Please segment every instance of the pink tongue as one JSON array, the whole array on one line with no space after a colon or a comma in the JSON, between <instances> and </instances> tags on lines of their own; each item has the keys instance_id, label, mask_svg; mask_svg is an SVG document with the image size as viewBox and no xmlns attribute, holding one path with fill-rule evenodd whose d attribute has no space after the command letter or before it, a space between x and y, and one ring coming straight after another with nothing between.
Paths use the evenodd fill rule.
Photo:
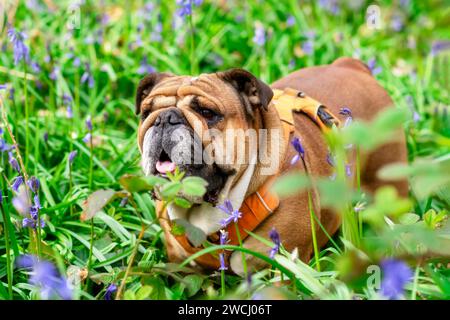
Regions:
<instances>
[{"instance_id":1,"label":"pink tongue","mask_svg":"<svg viewBox=\"0 0 450 320\"><path fill-rule=\"evenodd\" d=\"M156 164L156 170L160 173L164 174L168 172L173 172L175 169L176 164L170 161L162 161L164 162L158 161Z\"/></svg>"}]
</instances>

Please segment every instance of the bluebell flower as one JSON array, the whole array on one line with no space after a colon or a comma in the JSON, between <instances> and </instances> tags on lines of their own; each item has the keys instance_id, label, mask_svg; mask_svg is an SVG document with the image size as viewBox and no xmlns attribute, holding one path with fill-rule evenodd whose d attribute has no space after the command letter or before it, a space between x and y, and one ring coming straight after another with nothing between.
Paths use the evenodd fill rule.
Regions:
<instances>
[{"instance_id":1,"label":"bluebell flower","mask_svg":"<svg viewBox=\"0 0 450 320\"><path fill-rule=\"evenodd\" d=\"M62 98L64 106L66 106L66 114L69 119L73 118L72 101L71 95L63 94Z\"/></svg>"},{"instance_id":2,"label":"bluebell flower","mask_svg":"<svg viewBox=\"0 0 450 320\"><path fill-rule=\"evenodd\" d=\"M406 98L406 101L409 108L410 109L413 116L413 121L414 123L418 123L421 119L421 118L420 114L416 111L414 101L412 96L410 95L409 94Z\"/></svg>"},{"instance_id":3,"label":"bluebell flower","mask_svg":"<svg viewBox=\"0 0 450 320\"><path fill-rule=\"evenodd\" d=\"M274 245L269 252L269 256L272 260L275 256L275 255L279 250L281 243L280 237L278 232L277 232L275 228L271 228L273 229L269 232L269 236L274 244Z\"/></svg>"},{"instance_id":4,"label":"bluebell flower","mask_svg":"<svg viewBox=\"0 0 450 320\"><path fill-rule=\"evenodd\" d=\"M8 85L6 84L0 84L0 90L4 90L8 88Z\"/></svg>"},{"instance_id":5,"label":"bluebell flower","mask_svg":"<svg viewBox=\"0 0 450 320\"><path fill-rule=\"evenodd\" d=\"M162 35L161 35L163 27L161 22L159 21L158 21L152 30L150 37L151 40L157 42L161 42L162 40Z\"/></svg>"},{"instance_id":6,"label":"bluebell flower","mask_svg":"<svg viewBox=\"0 0 450 320\"><path fill-rule=\"evenodd\" d=\"M82 140L83 142L87 144L90 143L90 142L92 135L89 131L89 134L88 132Z\"/></svg>"},{"instance_id":7,"label":"bluebell flower","mask_svg":"<svg viewBox=\"0 0 450 320\"><path fill-rule=\"evenodd\" d=\"M90 115L89 114L85 122L86 126L89 131L92 131L93 130L92 119Z\"/></svg>"},{"instance_id":8,"label":"bluebell flower","mask_svg":"<svg viewBox=\"0 0 450 320\"><path fill-rule=\"evenodd\" d=\"M308 55L312 55L314 52L314 46L315 32L313 31L309 31L304 35L306 35L306 39L302 44L302 50L304 54Z\"/></svg>"},{"instance_id":9,"label":"bluebell flower","mask_svg":"<svg viewBox=\"0 0 450 320\"><path fill-rule=\"evenodd\" d=\"M375 58L371 58L367 63L367 67L368 67L373 76L377 75L382 72L382 68L376 65L376 60Z\"/></svg>"},{"instance_id":10,"label":"bluebell flower","mask_svg":"<svg viewBox=\"0 0 450 320\"><path fill-rule=\"evenodd\" d=\"M432 44L431 51L431 55L434 56L442 52L450 50L450 41L434 41Z\"/></svg>"},{"instance_id":11,"label":"bluebell flower","mask_svg":"<svg viewBox=\"0 0 450 320\"><path fill-rule=\"evenodd\" d=\"M338 0L319 0L318 3L320 7L334 15L337 15L340 11Z\"/></svg>"},{"instance_id":12,"label":"bluebell flower","mask_svg":"<svg viewBox=\"0 0 450 320\"><path fill-rule=\"evenodd\" d=\"M11 187L13 190L17 192L19 188L22 184L24 181L23 177L21 176L17 176L14 181Z\"/></svg>"},{"instance_id":13,"label":"bluebell flower","mask_svg":"<svg viewBox=\"0 0 450 320\"><path fill-rule=\"evenodd\" d=\"M14 207L19 214L25 217L28 217L32 204L31 204L26 190L25 187L21 187L17 192L17 194L13 197L12 202L13 207Z\"/></svg>"},{"instance_id":14,"label":"bluebell flower","mask_svg":"<svg viewBox=\"0 0 450 320\"><path fill-rule=\"evenodd\" d=\"M31 68L34 73L40 73L41 69L39 64L37 62L33 61L31 63Z\"/></svg>"},{"instance_id":15,"label":"bluebell flower","mask_svg":"<svg viewBox=\"0 0 450 320\"><path fill-rule=\"evenodd\" d=\"M11 150L13 147L11 145L7 144L7 142L2 138L0 138L0 152L5 152Z\"/></svg>"},{"instance_id":16,"label":"bluebell flower","mask_svg":"<svg viewBox=\"0 0 450 320\"><path fill-rule=\"evenodd\" d=\"M400 15L396 14L397 15L393 15L391 22L391 28L396 32L398 32L402 30L404 26L403 19Z\"/></svg>"},{"instance_id":17,"label":"bluebell flower","mask_svg":"<svg viewBox=\"0 0 450 320\"><path fill-rule=\"evenodd\" d=\"M224 253L220 253L219 256L220 265L219 270L221 271L225 271L229 268L226 265L225 260Z\"/></svg>"},{"instance_id":18,"label":"bluebell flower","mask_svg":"<svg viewBox=\"0 0 450 320\"><path fill-rule=\"evenodd\" d=\"M230 216L226 218L221 220L221 226L224 228L232 222L237 223L240 218L242 217L242 213L238 210L234 210L232 206L231 201L227 199L223 204L216 207L218 208Z\"/></svg>"},{"instance_id":19,"label":"bluebell flower","mask_svg":"<svg viewBox=\"0 0 450 320\"><path fill-rule=\"evenodd\" d=\"M140 75L147 74L155 72L155 68L152 65L148 64L147 59L145 56L141 61L140 65L137 71L138 74Z\"/></svg>"},{"instance_id":20,"label":"bluebell flower","mask_svg":"<svg viewBox=\"0 0 450 320\"><path fill-rule=\"evenodd\" d=\"M120 207L124 207L128 202L128 197L124 197L124 199L123 197L119 205Z\"/></svg>"},{"instance_id":21,"label":"bluebell flower","mask_svg":"<svg viewBox=\"0 0 450 320\"><path fill-rule=\"evenodd\" d=\"M292 159L291 161L291 165L293 165L301 159L304 159L305 153L305 151L299 138L295 136L291 142L292 146L293 146L297 153Z\"/></svg>"},{"instance_id":22,"label":"bluebell flower","mask_svg":"<svg viewBox=\"0 0 450 320\"><path fill-rule=\"evenodd\" d=\"M0 204L4 203L3 202L3 197L2 190L0 190Z\"/></svg>"},{"instance_id":23,"label":"bluebell flower","mask_svg":"<svg viewBox=\"0 0 450 320\"><path fill-rule=\"evenodd\" d=\"M259 23L255 25L255 31L253 39L252 39L255 44L259 46L264 46L264 45L266 41L266 34L264 28L262 24Z\"/></svg>"},{"instance_id":24,"label":"bluebell flower","mask_svg":"<svg viewBox=\"0 0 450 320\"><path fill-rule=\"evenodd\" d=\"M27 182L28 185L31 191L32 190L35 195L38 191L40 186L40 182L39 179L34 176L32 176Z\"/></svg>"},{"instance_id":25,"label":"bluebell flower","mask_svg":"<svg viewBox=\"0 0 450 320\"><path fill-rule=\"evenodd\" d=\"M111 300L113 299L113 295L117 290L117 286L113 283L111 283L107 288L104 296L105 300Z\"/></svg>"},{"instance_id":26,"label":"bluebell flower","mask_svg":"<svg viewBox=\"0 0 450 320\"><path fill-rule=\"evenodd\" d=\"M78 152L77 150L73 150L75 151L71 151L68 156L68 160L70 165L72 164Z\"/></svg>"},{"instance_id":27,"label":"bluebell flower","mask_svg":"<svg viewBox=\"0 0 450 320\"><path fill-rule=\"evenodd\" d=\"M19 174L20 172L20 167L18 162L14 156L13 155L11 151L9 151L8 154L9 159L9 163Z\"/></svg>"},{"instance_id":28,"label":"bluebell flower","mask_svg":"<svg viewBox=\"0 0 450 320\"><path fill-rule=\"evenodd\" d=\"M341 115L346 116L346 118L343 127L347 127L348 126L352 123L353 119L352 113L350 109L347 107L341 107L339 113Z\"/></svg>"},{"instance_id":29,"label":"bluebell flower","mask_svg":"<svg viewBox=\"0 0 450 320\"><path fill-rule=\"evenodd\" d=\"M333 154L330 152L328 152L327 155L326 160L329 165L333 167L335 166L335 160Z\"/></svg>"},{"instance_id":30,"label":"bluebell flower","mask_svg":"<svg viewBox=\"0 0 450 320\"><path fill-rule=\"evenodd\" d=\"M58 66L54 66L52 69L52 70L49 75L49 78L54 81L58 78L59 72L60 70Z\"/></svg>"},{"instance_id":31,"label":"bluebell flower","mask_svg":"<svg viewBox=\"0 0 450 320\"><path fill-rule=\"evenodd\" d=\"M73 67L77 68L81 65L81 61L79 57L75 57L72 63Z\"/></svg>"},{"instance_id":32,"label":"bluebell flower","mask_svg":"<svg viewBox=\"0 0 450 320\"><path fill-rule=\"evenodd\" d=\"M48 132L44 132L43 137L44 142L47 143L48 143L48 140L49 136Z\"/></svg>"},{"instance_id":33,"label":"bluebell flower","mask_svg":"<svg viewBox=\"0 0 450 320\"><path fill-rule=\"evenodd\" d=\"M20 61L24 61L25 63L29 63L30 59L30 55L29 48L25 45L24 41L27 37L25 33L17 31L11 26L8 26L7 34L10 42L13 46L14 58L14 64L17 66Z\"/></svg>"},{"instance_id":34,"label":"bluebell flower","mask_svg":"<svg viewBox=\"0 0 450 320\"><path fill-rule=\"evenodd\" d=\"M229 241L228 238L228 232L227 232L224 230L220 230L220 245L225 245Z\"/></svg>"},{"instance_id":35,"label":"bluebell flower","mask_svg":"<svg viewBox=\"0 0 450 320\"><path fill-rule=\"evenodd\" d=\"M286 26L289 27L294 26L295 24L295 17L291 15L290 14L286 21Z\"/></svg>"},{"instance_id":36,"label":"bluebell flower","mask_svg":"<svg viewBox=\"0 0 450 320\"><path fill-rule=\"evenodd\" d=\"M381 265L383 276L381 283L381 289L380 291L382 295L389 299L399 299L403 295L404 291L405 285L411 281L413 277L413 273L410 267L404 262L400 260L394 259L387 259L383 261L382 260Z\"/></svg>"},{"instance_id":37,"label":"bluebell flower","mask_svg":"<svg viewBox=\"0 0 450 320\"><path fill-rule=\"evenodd\" d=\"M181 17L188 16L192 14L192 10L193 6L198 6L202 4L203 0L176 0L176 3L178 7L177 14L177 15Z\"/></svg>"},{"instance_id":38,"label":"bluebell flower","mask_svg":"<svg viewBox=\"0 0 450 320\"><path fill-rule=\"evenodd\" d=\"M90 64L86 62L85 66L85 70L80 79L80 81L83 85L86 82L88 82L88 87L93 89L95 82L91 72Z\"/></svg>"},{"instance_id":39,"label":"bluebell flower","mask_svg":"<svg viewBox=\"0 0 450 320\"><path fill-rule=\"evenodd\" d=\"M54 264L48 261L38 259L37 257L27 255L21 256L16 260L16 266L19 268L29 269L30 273L29 284L30 284L38 288L40 293L40 298L45 300L57 298L65 300L71 300L73 297L73 293L68 281L57 269Z\"/></svg>"},{"instance_id":40,"label":"bluebell flower","mask_svg":"<svg viewBox=\"0 0 450 320\"><path fill-rule=\"evenodd\" d=\"M352 175L351 166L350 164L346 164L345 167L345 172L347 177L351 177Z\"/></svg>"}]
</instances>

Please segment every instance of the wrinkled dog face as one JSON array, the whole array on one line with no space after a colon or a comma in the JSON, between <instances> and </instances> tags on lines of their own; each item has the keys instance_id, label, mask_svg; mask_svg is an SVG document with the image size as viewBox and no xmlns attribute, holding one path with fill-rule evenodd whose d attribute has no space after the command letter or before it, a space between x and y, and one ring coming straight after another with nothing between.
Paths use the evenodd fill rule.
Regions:
<instances>
[{"instance_id":1,"label":"wrinkled dog face","mask_svg":"<svg viewBox=\"0 0 450 320\"><path fill-rule=\"evenodd\" d=\"M229 178L240 171L242 166L237 164L236 156L238 145L247 142L242 137L236 136L232 138L236 143L231 146L234 152L223 151L231 148L222 133L230 129L248 129L258 106L266 108L272 97L272 90L245 70L233 69L225 72L213 74L204 74L195 78L187 76L174 76L162 73L154 73L145 77L139 84L136 99L136 113L141 115L138 136L139 147L142 154L142 165L146 175L164 175L177 167L188 176L200 176L208 182L207 192L203 200L214 203Z\"/></svg>"}]
</instances>

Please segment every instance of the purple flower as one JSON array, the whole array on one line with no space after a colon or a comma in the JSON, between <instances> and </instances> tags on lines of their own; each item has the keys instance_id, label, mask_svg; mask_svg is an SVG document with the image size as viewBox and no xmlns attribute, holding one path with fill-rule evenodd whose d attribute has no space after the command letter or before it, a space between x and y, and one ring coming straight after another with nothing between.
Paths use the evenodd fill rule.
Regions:
<instances>
[{"instance_id":1,"label":"purple flower","mask_svg":"<svg viewBox=\"0 0 450 320\"><path fill-rule=\"evenodd\" d=\"M30 55L29 48L25 45L24 41L27 37L25 33L17 31L13 28L10 26L8 26L7 34L10 42L13 46L14 56L14 64L17 66L22 59L25 63L29 63L30 59Z\"/></svg>"},{"instance_id":2,"label":"purple flower","mask_svg":"<svg viewBox=\"0 0 450 320\"><path fill-rule=\"evenodd\" d=\"M350 164L346 164L345 167L345 172L347 177L351 177L352 175L351 166Z\"/></svg>"},{"instance_id":3,"label":"purple flower","mask_svg":"<svg viewBox=\"0 0 450 320\"><path fill-rule=\"evenodd\" d=\"M124 199L123 197L119 205L120 207L124 207L128 202L128 197L124 197Z\"/></svg>"},{"instance_id":4,"label":"purple flower","mask_svg":"<svg viewBox=\"0 0 450 320\"><path fill-rule=\"evenodd\" d=\"M279 250L281 243L279 234L274 227L269 233L269 237L270 237L274 244L274 246L269 252L269 256L272 260L273 259L275 255Z\"/></svg>"},{"instance_id":5,"label":"purple flower","mask_svg":"<svg viewBox=\"0 0 450 320\"><path fill-rule=\"evenodd\" d=\"M13 196L12 203L13 207L15 208L17 212L23 216L27 216L29 213L31 206L31 204L27 193L24 187L22 187L14 197Z\"/></svg>"},{"instance_id":6,"label":"purple flower","mask_svg":"<svg viewBox=\"0 0 450 320\"><path fill-rule=\"evenodd\" d=\"M382 72L382 68L376 66L376 60L375 58L371 58L367 63L367 66L372 74L374 76Z\"/></svg>"},{"instance_id":7,"label":"purple flower","mask_svg":"<svg viewBox=\"0 0 450 320\"><path fill-rule=\"evenodd\" d=\"M415 106L413 98L411 95L408 95L406 98L406 100L407 104L410 109L412 114L413 114L413 119L414 123L418 123L421 119L421 117L419 113L415 110Z\"/></svg>"},{"instance_id":8,"label":"purple flower","mask_svg":"<svg viewBox=\"0 0 450 320\"><path fill-rule=\"evenodd\" d=\"M401 16L399 15L395 15L392 17L391 24L391 28L396 32L398 32L402 30L404 26L403 20Z\"/></svg>"},{"instance_id":9,"label":"purple flower","mask_svg":"<svg viewBox=\"0 0 450 320\"><path fill-rule=\"evenodd\" d=\"M227 232L224 230L220 230L220 245L224 245L229 241L228 238L228 232Z\"/></svg>"},{"instance_id":10,"label":"purple flower","mask_svg":"<svg viewBox=\"0 0 450 320\"><path fill-rule=\"evenodd\" d=\"M353 119L352 113L350 109L347 107L341 107L339 113L341 115L346 116L346 118L343 126L346 127L352 123Z\"/></svg>"},{"instance_id":11,"label":"purple flower","mask_svg":"<svg viewBox=\"0 0 450 320\"><path fill-rule=\"evenodd\" d=\"M87 133L83 139L82 140L83 142L87 144L87 143L91 143L90 142L92 135L91 133Z\"/></svg>"},{"instance_id":12,"label":"purple flower","mask_svg":"<svg viewBox=\"0 0 450 320\"><path fill-rule=\"evenodd\" d=\"M90 115L89 115L86 120L85 123L88 130L91 131L93 130L92 120Z\"/></svg>"},{"instance_id":13,"label":"purple flower","mask_svg":"<svg viewBox=\"0 0 450 320\"><path fill-rule=\"evenodd\" d=\"M259 46L263 46L265 44L266 40L266 36L264 28L261 24L256 24L255 29L255 33L253 39L252 39L255 44Z\"/></svg>"},{"instance_id":14,"label":"purple flower","mask_svg":"<svg viewBox=\"0 0 450 320\"><path fill-rule=\"evenodd\" d=\"M305 153L305 151L303 147L299 138L295 136L291 142L292 146L293 146L297 153L292 159L291 161L291 165L293 165L301 159L304 159Z\"/></svg>"},{"instance_id":15,"label":"purple flower","mask_svg":"<svg viewBox=\"0 0 450 320\"><path fill-rule=\"evenodd\" d=\"M3 202L3 197L1 189L0 191L0 204L4 203Z\"/></svg>"},{"instance_id":16,"label":"purple flower","mask_svg":"<svg viewBox=\"0 0 450 320\"><path fill-rule=\"evenodd\" d=\"M8 154L9 159L9 163L19 174L20 172L20 167L18 162L14 157L11 151Z\"/></svg>"},{"instance_id":17,"label":"purple flower","mask_svg":"<svg viewBox=\"0 0 450 320\"><path fill-rule=\"evenodd\" d=\"M4 90L8 88L7 84L0 84L0 90Z\"/></svg>"},{"instance_id":18,"label":"purple flower","mask_svg":"<svg viewBox=\"0 0 450 320\"><path fill-rule=\"evenodd\" d=\"M400 260L394 259L388 259L381 262L381 266L383 274L383 278L381 284L381 294L389 299L397 299L401 297L404 291L405 285L412 280L413 273L409 266L404 262Z\"/></svg>"},{"instance_id":19,"label":"purple flower","mask_svg":"<svg viewBox=\"0 0 450 320\"><path fill-rule=\"evenodd\" d=\"M90 65L91 64L87 63L85 65L85 71L82 75L80 79L80 82L83 83L88 82L88 86L89 88L93 88L95 82L90 69Z\"/></svg>"},{"instance_id":20,"label":"purple flower","mask_svg":"<svg viewBox=\"0 0 450 320\"><path fill-rule=\"evenodd\" d=\"M70 95L64 94L63 93L62 100L65 107L66 105L66 110L67 118L71 119L72 117L73 119L72 103L72 99Z\"/></svg>"},{"instance_id":21,"label":"purple flower","mask_svg":"<svg viewBox=\"0 0 450 320\"><path fill-rule=\"evenodd\" d=\"M49 78L54 81L58 78L59 72L59 68L58 66L54 66L52 69L51 73L49 74Z\"/></svg>"},{"instance_id":22,"label":"purple flower","mask_svg":"<svg viewBox=\"0 0 450 320\"><path fill-rule=\"evenodd\" d=\"M181 17L188 16L192 14L192 7L194 6L198 6L202 4L203 0L176 0L176 3L178 7L179 7L177 11L177 15Z\"/></svg>"},{"instance_id":23,"label":"purple flower","mask_svg":"<svg viewBox=\"0 0 450 320\"><path fill-rule=\"evenodd\" d=\"M117 290L117 286L113 283L111 283L107 288L105 294L105 300L111 300L113 299L113 295Z\"/></svg>"},{"instance_id":24,"label":"purple flower","mask_svg":"<svg viewBox=\"0 0 450 320\"><path fill-rule=\"evenodd\" d=\"M219 269L220 271L224 271L228 269L228 267L227 267L225 262L224 253L220 253L219 256L220 265Z\"/></svg>"},{"instance_id":25,"label":"purple flower","mask_svg":"<svg viewBox=\"0 0 450 320\"><path fill-rule=\"evenodd\" d=\"M5 140L2 138L0 138L0 152L5 152L11 150L13 147L11 145L7 144Z\"/></svg>"},{"instance_id":26,"label":"purple flower","mask_svg":"<svg viewBox=\"0 0 450 320\"><path fill-rule=\"evenodd\" d=\"M295 25L295 17L291 15L287 18L286 23L287 27L290 27Z\"/></svg>"},{"instance_id":27,"label":"purple flower","mask_svg":"<svg viewBox=\"0 0 450 320\"><path fill-rule=\"evenodd\" d=\"M22 184L24 181L23 177L21 176L17 176L14 181L11 187L12 187L13 190L17 192L19 188Z\"/></svg>"},{"instance_id":28,"label":"purple flower","mask_svg":"<svg viewBox=\"0 0 450 320\"><path fill-rule=\"evenodd\" d=\"M329 153L328 151L326 159L328 164L333 167L335 166L335 160L333 155L330 151Z\"/></svg>"},{"instance_id":29,"label":"purple flower","mask_svg":"<svg viewBox=\"0 0 450 320\"><path fill-rule=\"evenodd\" d=\"M49 136L48 132L45 132L43 135L43 139L46 144L48 142L48 138Z\"/></svg>"},{"instance_id":30,"label":"purple flower","mask_svg":"<svg viewBox=\"0 0 450 320\"><path fill-rule=\"evenodd\" d=\"M160 42L162 41L162 37L161 35L163 27L161 22L159 21L158 21L152 31L150 37L151 40L156 42Z\"/></svg>"},{"instance_id":31,"label":"purple flower","mask_svg":"<svg viewBox=\"0 0 450 320\"><path fill-rule=\"evenodd\" d=\"M224 228L232 222L234 221L236 224L241 217L242 217L242 213L238 210L234 210L232 206L231 201L227 199L223 204L216 207L218 208L230 216L226 218L221 220L221 226Z\"/></svg>"},{"instance_id":32,"label":"purple flower","mask_svg":"<svg viewBox=\"0 0 450 320\"><path fill-rule=\"evenodd\" d=\"M155 69L152 65L148 64L147 59L145 56L141 61L141 63L137 71L138 74L141 75L145 74L152 73L156 70Z\"/></svg>"},{"instance_id":33,"label":"purple flower","mask_svg":"<svg viewBox=\"0 0 450 320\"><path fill-rule=\"evenodd\" d=\"M320 7L334 15L337 15L340 11L338 0L319 0L318 4L319 4Z\"/></svg>"},{"instance_id":34,"label":"purple flower","mask_svg":"<svg viewBox=\"0 0 450 320\"><path fill-rule=\"evenodd\" d=\"M75 57L73 61L72 65L77 68L81 65L81 60L77 57Z\"/></svg>"},{"instance_id":35,"label":"purple flower","mask_svg":"<svg viewBox=\"0 0 450 320\"><path fill-rule=\"evenodd\" d=\"M432 44L431 53L434 57L435 56L441 52L445 51L450 50L450 41L434 41Z\"/></svg>"},{"instance_id":36,"label":"purple flower","mask_svg":"<svg viewBox=\"0 0 450 320\"><path fill-rule=\"evenodd\" d=\"M70 152L68 158L69 164L71 165L73 163L74 159L76 156L78 151L77 150L73 150L75 151Z\"/></svg>"},{"instance_id":37,"label":"purple flower","mask_svg":"<svg viewBox=\"0 0 450 320\"><path fill-rule=\"evenodd\" d=\"M31 69L34 71L32 72L39 73L41 70L40 65L36 62L34 61L32 62L31 63Z\"/></svg>"},{"instance_id":38,"label":"purple flower","mask_svg":"<svg viewBox=\"0 0 450 320\"><path fill-rule=\"evenodd\" d=\"M29 283L39 289L40 293L40 298L45 300L57 298L65 300L71 300L73 297L72 289L69 284L66 278L62 276L53 263L43 260L39 260L37 257L27 255L21 256L16 260L16 266L19 268L30 269L30 274Z\"/></svg>"},{"instance_id":39,"label":"purple flower","mask_svg":"<svg viewBox=\"0 0 450 320\"><path fill-rule=\"evenodd\" d=\"M36 194L38 191L40 186L40 182L39 179L34 176L32 176L28 181L27 183L30 189Z\"/></svg>"}]
</instances>

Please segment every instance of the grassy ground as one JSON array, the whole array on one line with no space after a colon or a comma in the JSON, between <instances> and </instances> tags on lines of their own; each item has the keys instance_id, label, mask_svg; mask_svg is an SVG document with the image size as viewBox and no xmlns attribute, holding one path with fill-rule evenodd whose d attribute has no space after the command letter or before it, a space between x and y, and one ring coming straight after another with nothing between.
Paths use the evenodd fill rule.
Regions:
<instances>
[{"instance_id":1,"label":"grassy ground","mask_svg":"<svg viewBox=\"0 0 450 320\"><path fill-rule=\"evenodd\" d=\"M0 299L39 299L39 290L29 282L26 270L14 268L14 261L22 254L35 254L51 261L74 282L74 299L103 299L107 288L115 284L122 297L132 299L220 298L222 292L236 297L308 299L312 298L369 299L381 298L375 278L378 265L387 257L395 257L412 273L398 297L409 299L450 299L450 260L449 227L445 224L450 203L449 178L450 127L448 114L450 71L449 56L436 41L450 40L450 10L444 1L378 1L382 24L378 30L366 25L366 1L269 1L207 1L193 8L193 14L179 18L175 12L181 8L173 1L83 1L81 7L74 6L73 1L50 1L20 1L18 8L8 8L1 20L0 84L7 84L1 91L3 139L10 145L17 143L19 148L12 151L12 157L23 162L20 175L39 178L40 216L45 222L45 228L22 228L22 217L11 203L16 194L10 189L19 174L11 165L7 150L0 154L1 188L3 196L0 236ZM202 274L168 263L162 243L161 230L155 220L154 204L147 192L133 192L126 204L120 194L91 219L82 219L83 203L94 191L102 189L122 190L121 177L126 174L141 174L136 138L138 119L134 113L134 96L136 85L143 75L155 70L183 74L194 74L238 67L247 69L268 83L299 68L328 63L341 56L354 56L371 65L374 75L389 92L399 108L411 111L405 125L411 167L393 170L396 175L408 174L414 176L410 199L406 204L386 190L375 199L365 200L369 218L358 221L365 225L350 227L359 234L354 238L346 228L330 247L319 252L308 267L281 249L270 269L253 274L250 281L229 275L221 286L220 273ZM14 61L13 45L8 38L6 21L28 36L23 42L29 49L30 61ZM401 274L385 265L382 280L401 283ZM385 127L381 125L370 132L376 137ZM68 155L74 151L78 152L71 163ZM287 281L283 286L273 285L281 280ZM93 130L85 123L90 116Z\"/></svg>"}]
</instances>

